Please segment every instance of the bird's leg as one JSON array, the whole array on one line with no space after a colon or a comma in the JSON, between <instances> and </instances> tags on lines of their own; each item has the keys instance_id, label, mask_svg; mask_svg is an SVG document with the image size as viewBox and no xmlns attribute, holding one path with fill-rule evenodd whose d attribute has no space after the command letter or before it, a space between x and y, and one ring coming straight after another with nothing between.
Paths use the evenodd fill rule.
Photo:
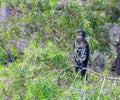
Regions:
<instances>
[{"instance_id":1,"label":"bird's leg","mask_svg":"<svg viewBox=\"0 0 120 100\"><path fill-rule=\"evenodd\" d=\"M79 68L80 69L77 65L75 68L75 72L78 73Z\"/></svg>"},{"instance_id":2,"label":"bird's leg","mask_svg":"<svg viewBox=\"0 0 120 100\"><path fill-rule=\"evenodd\" d=\"M88 74L86 72L85 78L86 76L86 81L88 81Z\"/></svg>"}]
</instances>

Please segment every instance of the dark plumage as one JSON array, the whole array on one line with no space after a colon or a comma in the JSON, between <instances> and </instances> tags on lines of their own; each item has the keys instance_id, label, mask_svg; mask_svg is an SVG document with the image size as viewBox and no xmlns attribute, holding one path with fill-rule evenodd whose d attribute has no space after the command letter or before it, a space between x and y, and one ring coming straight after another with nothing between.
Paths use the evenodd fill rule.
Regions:
<instances>
[{"instance_id":1,"label":"dark plumage","mask_svg":"<svg viewBox=\"0 0 120 100\"><path fill-rule=\"evenodd\" d=\"M74 46L74 57L76 65L75 68L76 74L79 70L80 68L82 79L84 77L86 73L86 69L83 68L86 68L88 63L89 57L89 47L88 43L85 38L85 31L84 30L81 30L77 31L78 35L75 41Z\"/></svg>"}]
</instances>

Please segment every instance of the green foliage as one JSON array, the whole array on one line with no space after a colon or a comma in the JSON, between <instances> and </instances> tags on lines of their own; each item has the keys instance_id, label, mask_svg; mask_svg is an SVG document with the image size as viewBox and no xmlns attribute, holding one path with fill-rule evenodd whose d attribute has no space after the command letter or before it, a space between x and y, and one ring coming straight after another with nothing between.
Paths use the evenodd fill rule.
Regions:
<instances>
[{"instance_id":1,"label":"green foliage","mask_svg":"<svg viewBox=\"0 0 120 100\"><path fill-rule=\"evenodd\" d=\"M0 49L0 64L5 63L7 63L7 56L4 50Z\"/></svg>"},{"instance_id":2,"label":"green foliage","mask_svg":"<svg viewBox=\"0 0 120 100\"><path fill-rule=\"evenodd\" d=\"M67 52L63 51L62 51L56 47L55 46L52 42L50 42L46 44L46 56L47 60L51 62L53 65L54 66L58 67L59 68L64 68L68 67L68 61L67 54L68 56ZM52 48L52 49L51 50L51 48Z\"/></svg>"},{"instance_id":3,"label":"green foliage","mask_svg":"<svg viewBox=\"0 0 120 100\"><path fill-rule=\"evenodd\" d=\"M28 93L29 93L28 97L26 99L38 100L43 99L52 99L56 98L56 97L58 93L58 86L57 88L56 84L53 83L48 80L49 79L43 78L39 78L41 79L36 79L35 82L34 81L31 85L31 87L29 87Z\"/></svg>"},{"instance_id":4,"label":"green foliage","mask_svg":"<svg viewBox=\"0 0 120 100\"><path fill-rule=\"evenodd\" d=\"M119 82L114 81L114 85L111 80L106 79L104 83L103 77L99 78L99 77L90 73L88 82L80 80L80 74L76 75L72 67L73 63L73 57L71 53L73 53L73 44L75 37L74 31L78 29L85 29L86 34L89 38L89 41L91 53L95 50L105 53L110 57L110 49L109 49L111 41L108 37L107 28L105 25L106 22L117 21L120 25L119 16L119 2L115 2L114 0L107 2L104 0L88 0L84 1L82 5L79 5L78 0L72 0L65 2L62 4L57 0L25 0L22 2L19 0L11 0L10 3L13 4L17 10L22 10L22 14L16 12L15 15L7 17L3 23L0 23L0 85L0 99L6 100L8 98L12 100L69 100L95 100L99 99L105 100L118 99L120 98L119 91ZM21 39L25 39L27 47L24 47L23 54L25 55L20 55L16 46L16 42ZM9 48L13 56L17 57L16 61L8 63L8 56L4 48ZM8 5L9 3L7 0L2 0L1 5ZM106 71L104 71L104 75L110 75L110 74L106 67ZM111 14L110 11L113 11L114 20L110 18Z\"/></svg>"}]
</instances>

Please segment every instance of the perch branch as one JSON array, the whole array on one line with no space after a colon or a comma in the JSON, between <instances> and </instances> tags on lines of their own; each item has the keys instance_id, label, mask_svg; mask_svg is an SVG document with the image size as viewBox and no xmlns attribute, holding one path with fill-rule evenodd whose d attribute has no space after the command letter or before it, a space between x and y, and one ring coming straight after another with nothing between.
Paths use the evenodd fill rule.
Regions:
<instances>
[{"instance_id":1,"label":"perch branch","mask_svg":"<svg viewBox=\"0 0 120 100\"><path fill-rule=\"evenodd\" d=\"M107 76L103 75L100 74L94 71L89 68L83 68L85 69L89 72L94 74L95 75L96 75L103 78L110 80L113 80L120 81L120 78ZM66 69L74 67L74 65L69 67L68 67L60 71L60 72L57 77L57 80L58 78L62 73L62 72L66 71Z\"/></svg>"},{"instance_id":2,"label":"perch branch","mask_svg":"<svg viewBox=\"0 0 120 100\"><path fill-rule=\"evenodd\" d=\"M98 73L94 71L89 68L87 68L87 72L88 71L100 77L102 77L109 80L116 80L120 81L120 78L114 77L105 76Z\"/></svg>"}]
</instances>

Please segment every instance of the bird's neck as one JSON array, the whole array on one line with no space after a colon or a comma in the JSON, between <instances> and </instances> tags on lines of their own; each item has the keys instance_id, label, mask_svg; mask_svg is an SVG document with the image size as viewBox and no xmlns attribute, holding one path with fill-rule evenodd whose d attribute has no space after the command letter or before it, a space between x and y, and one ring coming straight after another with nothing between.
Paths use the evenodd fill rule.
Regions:
<instances>
[{"instance_id":1,"label":"bird's neck","mask_svg":"<svg viewBox=\"0 0 120 100\"><path fill-rule=\"evenodd\" d=\"M77 42L76 40L75 45L78 47L85 47L86 45L84 41Z\"/></svg>"}]
</instances>

